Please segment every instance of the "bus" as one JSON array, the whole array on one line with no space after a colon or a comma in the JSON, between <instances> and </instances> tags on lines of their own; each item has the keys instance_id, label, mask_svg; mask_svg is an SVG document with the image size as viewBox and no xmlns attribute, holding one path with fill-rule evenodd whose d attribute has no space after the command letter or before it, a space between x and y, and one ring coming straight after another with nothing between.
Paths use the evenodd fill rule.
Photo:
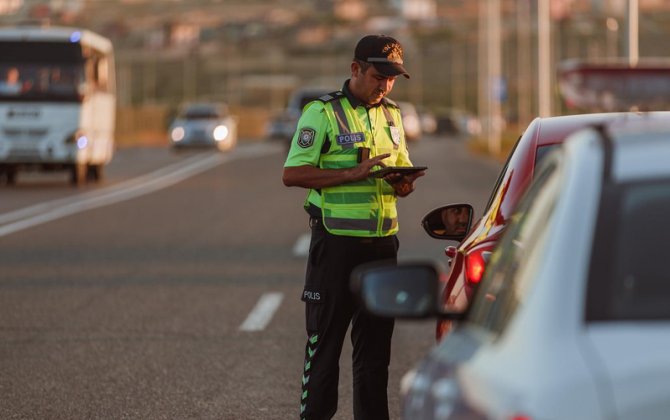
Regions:
<instances>
[{"instance_id":1,"label":"bus","mask_svg":"<svg viewBox=\"0 0 670 420\"><path fill-rule=\"evenodd\" d=\"M666 58L652 58L644 57L634 64L629 63L627 59L610 59L588 60L571 59L561 62L558 67L558 80L559 90L566 106L577 111L596 112L629 111L633 110L644 111L667 110L670 106L670 60Z\"/></svg>"},{"instance_id":2,"label":"bus","mask_svg":"<svg viewBox=\"0 0 670 420\"><path fill-rule=\"evenodd\" d=\"M84 29L60 27L0 27L0 176L4 176L8 184L15 184L18 171L69 171L71 184L78 186L90 181L102 180L104 166L111 161L114 151L114 135L116 104L114 53L111 41L100 35Z\"/></svg>"}]
</instances>

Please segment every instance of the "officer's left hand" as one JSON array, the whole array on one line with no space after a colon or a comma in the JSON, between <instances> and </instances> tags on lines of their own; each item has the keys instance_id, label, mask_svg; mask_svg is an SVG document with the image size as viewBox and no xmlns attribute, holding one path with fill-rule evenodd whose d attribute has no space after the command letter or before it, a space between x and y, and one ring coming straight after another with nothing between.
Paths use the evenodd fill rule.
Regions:
<instances>
[{"instance_id":1,"label":"officer's left hand","mask_svg":"<svg viewBox=\"0 0 670 420\"><path fill-rule=\"evenodd\" d=\"M416 179L420 177L425 175L425 171L421 171L406 175L398 173L391 173L385 176L384 178L388 183L392 185L394 189L397 196L403 197L408 195L414 191L414 183Z\"/></svg>"}]
</instances>

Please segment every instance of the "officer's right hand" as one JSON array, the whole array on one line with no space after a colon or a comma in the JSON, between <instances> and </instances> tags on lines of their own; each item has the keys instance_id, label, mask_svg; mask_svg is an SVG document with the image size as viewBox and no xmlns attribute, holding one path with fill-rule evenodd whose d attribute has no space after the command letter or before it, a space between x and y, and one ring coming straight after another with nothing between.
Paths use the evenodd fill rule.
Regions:
<instances>
[{"instance_id":1,"label":"officer's right hand","mask_svg":"<svg viewBox=\"0 0 670 420\"><path fill-rule=\"evenodd\" d=\"M369 177L373 167L377 166L386 167L382 160L390 157L390 153L386 153L367 159L362 160L355 168L352 168L352 181L358 181Z\"/></svg>"}]
</instances>

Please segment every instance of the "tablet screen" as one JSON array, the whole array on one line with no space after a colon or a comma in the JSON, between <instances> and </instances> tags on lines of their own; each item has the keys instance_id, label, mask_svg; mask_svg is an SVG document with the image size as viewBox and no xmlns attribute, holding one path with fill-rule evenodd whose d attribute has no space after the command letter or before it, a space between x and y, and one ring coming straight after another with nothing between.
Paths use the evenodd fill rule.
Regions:
<instances>
[{"instance_id":1,"label":"tablet screen","mask_svg":"<svg viewBox=\"0 0 670 420\"><path fill-rule=\"evenodd\" d=\"M386 167L371 173L370 176L378 178L382 178L388 174L395 173L399 173L405 175L425 170L428 168L425 166L414 166L412 167Z\"/></svg>"}]
</instances>

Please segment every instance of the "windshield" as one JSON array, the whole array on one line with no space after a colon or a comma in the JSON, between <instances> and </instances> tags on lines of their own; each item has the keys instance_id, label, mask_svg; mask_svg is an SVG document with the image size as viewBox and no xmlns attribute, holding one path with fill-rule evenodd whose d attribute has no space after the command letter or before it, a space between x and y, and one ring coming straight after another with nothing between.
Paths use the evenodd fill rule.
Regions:
<instances>
[{"instance_id":1,"label":"windshield","mask_svg":"<svg viewBox=\"0 0 670 420\"><path fill-rule=\"evenodd\" d=\"M224 114L214 107L191 107L184 110L179 118L190 120L215 119L222 118Z\"/></svg>"},{"instance_id":2,"label":"windshield","mask_svg":"<svg viewBox=\"0 0 670 420\"><path fill-rule=\"evenodd\" d=\"M540 163L543 159L550 151L554 150L559 147L562 143L556 143L554 144L540 146L537 148L535 162L535 166L537 169L540 165Z\"/></svg>"},{"instance_id":3,"label":"windshield","mask_svg":"<svg viewBox=\"0 0 670 420\"><path fill-rule=\"evenodd\" d=\"M70 43L66 44L30 42L0 42L0 101L80 101L84 78L84 63L81 53L81 47L77 44Z\"/></svg>"}]
</instances>

